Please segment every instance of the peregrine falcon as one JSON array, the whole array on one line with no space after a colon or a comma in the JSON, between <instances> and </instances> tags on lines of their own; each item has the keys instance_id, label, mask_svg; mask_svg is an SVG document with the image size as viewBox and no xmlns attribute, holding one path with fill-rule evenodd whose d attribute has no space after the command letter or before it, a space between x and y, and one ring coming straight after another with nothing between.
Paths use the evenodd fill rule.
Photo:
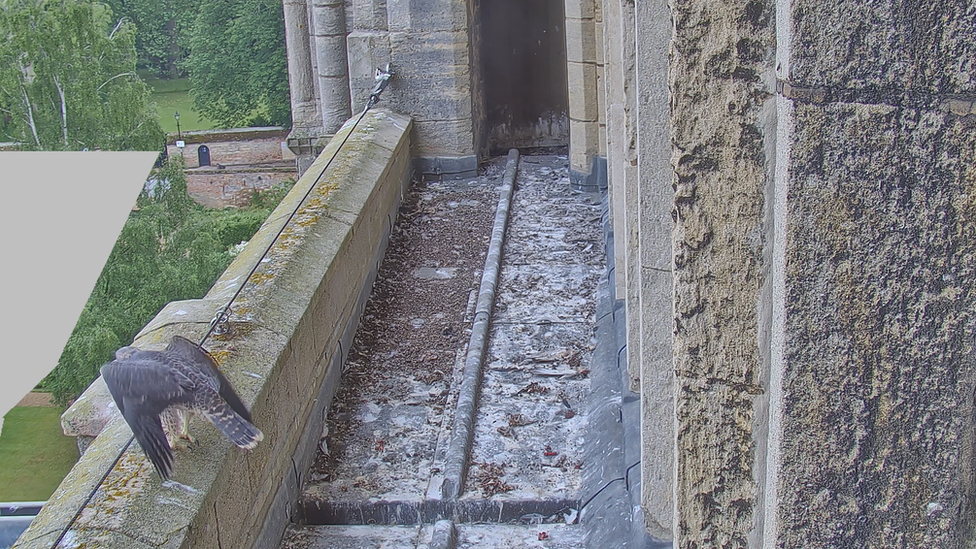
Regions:
<instances>
[{"instance_id":1,"label":"peregrine falcon","mask_svg":"<svg viewBox=\"0 0 976 549\"><path fill-rule=\"evenodd\" d=\"M101 374L124 418L162 479L168 479L173 465L172 447L179 437L193 440L188 431L189 418L194 414L200 414L208 419L226 436L240 448L253 449L264 436L251 422L250 414L227 380L219 371L214 360L205 350L183 337L175 336L164 351L143 351L133 347L123 347L116 352L116 359L101 368ZM168 429L164 434L163 421Z\"/></svg>"}]
</instances>

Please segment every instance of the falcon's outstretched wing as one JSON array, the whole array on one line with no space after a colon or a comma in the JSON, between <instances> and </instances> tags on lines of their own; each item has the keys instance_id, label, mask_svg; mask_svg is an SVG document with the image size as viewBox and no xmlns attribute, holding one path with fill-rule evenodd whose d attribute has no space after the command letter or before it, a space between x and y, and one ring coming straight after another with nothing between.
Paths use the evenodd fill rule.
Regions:
<instances>
[{"instance_id":1,"label":"falcon's outstretched wing","mask_svg":"<svg viewBox=\"0 0 976 549\"><path fill-rule=\"evenodd\" d=\"M117 359L102 367L101 374L124 418L147 456L163 479L167 479L172 469L172 451L161 424L160 415L168 406L185 404L192 398L178 382L176 374L168 364L158 358L158 353L137 350L121 360Z\"/></svg>"}]
</instances>

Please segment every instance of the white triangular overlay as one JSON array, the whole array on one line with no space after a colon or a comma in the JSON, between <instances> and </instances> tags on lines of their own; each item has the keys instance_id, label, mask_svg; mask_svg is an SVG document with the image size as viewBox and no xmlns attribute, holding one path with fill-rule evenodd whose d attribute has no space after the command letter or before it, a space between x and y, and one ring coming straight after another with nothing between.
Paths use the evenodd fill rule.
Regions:
<instances>
[{"instance_id":1,"label":"white triangular overlay","mask_svg":"<svg viewBox=\"0 0 976 549\"><path fill-rule=\"evenodd\" d=\"M54 367L157 156L157 152L0 152L0 257L0 302L3 306L0 317L0 429L3 416Z\"/></svg>"}]
</instances>

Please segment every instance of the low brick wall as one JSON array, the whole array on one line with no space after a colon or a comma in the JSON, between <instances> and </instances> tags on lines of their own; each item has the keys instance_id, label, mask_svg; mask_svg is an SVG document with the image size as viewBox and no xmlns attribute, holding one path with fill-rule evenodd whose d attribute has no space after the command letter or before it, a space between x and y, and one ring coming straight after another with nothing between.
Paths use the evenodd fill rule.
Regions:
<instances>
[{"instance_id":1,"label":"low brick wall","mask_svg":"<svg viewBox=\"0 0 976 549\"><path fill-rule=\"evenodd\" d=\"M211 426L197 420L191 427L198 444L176 452L173 479L162 484L134 441L82 511L62 543L61 547L190 548L242 548L275 546L283 531L300 481L320 435L323 417L337 386L344 353L348 348L385 247L399 200L410 176L410 118L379 109L369 112L328 169L326 163L353 124L348 122L203 299L170 303L139 333L134 344L145 349L162 349L174 333L200 340L216 310L228 302L257 261L262 262L233 305L229 334L211 337L205 344L251 411L256 424L266 436L253 452L240 451ZM48 548L72 519L132 434L118 413L99 378L62 418L67 433L97 436L14 548ZM311 194L263 261L261 256L312 185Z\"/></svg>"},{"instance_id":2,"label":"low brick wall","mask_svg":"<svg viewBox=\"0 0 976 549\"><path fill-rule=\"evenodd\" d=\"M294 154L284 144L284 137L277 136L263 137L259 136L248 140L230 140L220 141L224 136L218 135L211 141L205 141L194 143L187 142L182 150L172 143L167 144L167 154L172 157L182 155L188 169L200 167L198 151L201 145L206 145L209 150L211 166L217 167L219 165L227 166L267 164L279 164L283 166L294 166Z\"/></svg>"},{"instance_id":3,"label":"low brick wall","mask_svg":"<svg viewBox=\"0 0 976 549\"><path fill-rule=\"evenodd\" d=\"M209 208L244 207L249 204L254 193L258 191L263 191L282 184L287 180L296 180L297 172L293 164L288 168L273 171L256 169L244 170L205 170L201 168L186 171L187 191L196 203Z\"/></svg>"}]
</instances>

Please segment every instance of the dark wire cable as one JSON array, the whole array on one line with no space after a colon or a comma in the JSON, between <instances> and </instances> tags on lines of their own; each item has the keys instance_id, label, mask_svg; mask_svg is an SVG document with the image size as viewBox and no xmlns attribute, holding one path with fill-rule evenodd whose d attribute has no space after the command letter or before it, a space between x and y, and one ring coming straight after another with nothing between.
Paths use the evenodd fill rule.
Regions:
<instances>
[{"instance_id":1,"label":"dark wire cable","mask_svg":"<svg viewBox=\"0 0 976 549\"><path fill-rule=\"evenodd\" d=\"M255 263L248 275L225 306L217 310L216 314L207 331L198 344L201 348L206 341L219 325L226 323L229 316L231 306L284 231L315 188L338 154L367 112L379 101L379 97L393 73L388 64L386 70L379 73L376 78L378 83L369 97L364 109L331 157L277 233L262 255ZM126 443L89 494L86 499L52 545L51 549L57 548L60 543L88 505L134 440L134 435L131 435Z\"/></svg>"}]
</instances>

